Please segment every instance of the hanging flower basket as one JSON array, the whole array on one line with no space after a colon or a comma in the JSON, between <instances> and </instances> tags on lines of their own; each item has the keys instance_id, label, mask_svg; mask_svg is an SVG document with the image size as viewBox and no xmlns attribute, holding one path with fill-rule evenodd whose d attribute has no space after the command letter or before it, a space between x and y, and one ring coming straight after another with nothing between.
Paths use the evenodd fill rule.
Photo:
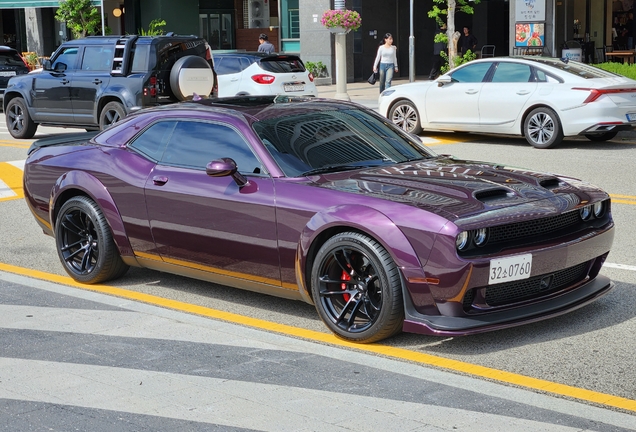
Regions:
<instances>
[{"instance_id":1,"label":"hanging flower basket","mask_svg":"<svg viewBox=\"0 0 636 432\"><path fill-rule=\"evenodd\" d=\"M349 10L328 10L323 13L321 21L322 25L329 29L334 33L346 33L357 30L360 28L362 21L360 15L357 11Z\"/></svg>"}]
</instances>

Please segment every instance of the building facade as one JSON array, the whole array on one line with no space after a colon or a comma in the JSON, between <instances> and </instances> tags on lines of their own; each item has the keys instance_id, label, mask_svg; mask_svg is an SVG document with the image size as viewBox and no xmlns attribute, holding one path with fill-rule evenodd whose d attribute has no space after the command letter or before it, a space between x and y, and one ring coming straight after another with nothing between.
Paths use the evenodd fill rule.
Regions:
<instances>
[{"instance_id":1,"label":"building facade","mask_svg":"<svg viewBox=\"0 0 636 432\"><path fill-rule=\"evenodd\" d=\"M321 62L328 66L331 77L335 76L334 36L320 22L323 12L334 7L334 0L179 0L97 0L92 3L103 11L106 26L112 34L138 33L142 29L147 29L152 20L161 19L167 21L164 30L182 34L194 34L206 38L214 50L257 50L259 33L266 33L279 52L299 54L304 61ZM630 14L635 0L483 0L478 4L473 4L474 14L457 13L455 21L456 30L468 25L478 40L478 49L487 44L495 46L495 56L517 53L518 46L525 44L541 44L548 55L561 57L564 44L570 46L583 45L588 55L586 61L598 60L596 49L611 45L617 48L632 46L635 35ZM398 50L399 76L408 76L410 26L413 19L414 55L414 69L417 76L429 75L436 24L427 14L433 7L433 0L346 0L347 8L357 10L362 15L362 28L347 35L347 81L362 81L370 74L378 47L385 33L392 33ZM34 51L43 56L49 55L64 41L71 37L64 24L54 19L59 0L0 0L0 28L4 37L4 43L21 51Z\"/></svg>"}]
</instances>

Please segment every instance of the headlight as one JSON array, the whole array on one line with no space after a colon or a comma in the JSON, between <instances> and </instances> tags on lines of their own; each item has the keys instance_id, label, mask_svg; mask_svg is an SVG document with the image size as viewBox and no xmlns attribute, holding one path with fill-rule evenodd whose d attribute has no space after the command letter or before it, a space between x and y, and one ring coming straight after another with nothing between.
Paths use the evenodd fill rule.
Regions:
<instances>
[{"instance_id":1,"label":"headlight","mask_svg":"<svg viewBox=\"0 0 636 432\"><path fill-rule=\"evenodd\" d=\"M461 231L463 232L459 233L456 239L456 246L458 250L462 250L466 248L468 244L469 237L469 233L466 231Z\"/></svg>"},{"instance_id":2,"label":"headlight","mask_svg":"<svg viewBox=\"0 0 636 432\"><path fill-rule=\"evenodd\" d=\"M591 214L591 206L586 206L582 208L581 208L579 212L580 212L580 216L582 220L587 220L590 218Z\"/></svg>"},{"instance_id":3,"label":"headlight","mask_svg":"<svg viewBox=\"0 0 636 432\"><path fill-rule=\"evenodd\" d=\"M598 218L602 217L603 216L605 211L605 207L603 202L598 202L593 205L593 212L595 217Z\"/></svg>"},{"instance_id":4,"label":"headlight","mask_svg":"<svg viewBox=\"0 0 636 432\"><path fill-rule=\"evenodd\" d=\"M479 229L474 232L474 241L477 246L482 246L486 243L488 235L488 231L487 228L481 228L483 229Z\"/></svg>"}]
</instances>

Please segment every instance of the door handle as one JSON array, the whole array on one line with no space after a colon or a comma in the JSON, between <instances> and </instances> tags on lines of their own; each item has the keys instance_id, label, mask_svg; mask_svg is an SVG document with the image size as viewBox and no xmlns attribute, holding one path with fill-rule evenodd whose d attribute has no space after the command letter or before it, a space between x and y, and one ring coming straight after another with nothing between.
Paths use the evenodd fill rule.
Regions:
<instances>
[{"instance_id":1,"label":"door handle","mask_svg":"<svg viewBox=\"0 0 636 432\"><path fill-rule=\"evenodd\" d=\"M98 79L96 79L92 82L97 85L102 83L102 80Z\"/></svg>"},{"instance_id":2,"label":"door handle","mask_svg":"<svg viewBox=\"0 0 636 432\"><path fill-rule=\"evenodd\" d=\"M164 176L154 176L152 180L155 185L158 185L161 186L168 182L168 177Z\"/></svg>"},{"instance_id":3,"label":"door handle","mask_svg":"<svg viewBox=\"0 0 636 432\"><path fill-rule=\"evenodd\" d=\"M518 91L517 94L520 95L526 95L530 93L530 91L524 90L520 91Z\"/></svg>"},{"instance_id":4,"label":"door handle","mask_svg":"<svg viewBox=\"0 0 636 432\"><path fill-rule=\"evenodd\" d=\"M64 79L60 82L64 85L65 85L69 83L70 83L70 81L66 79Z\"/></svg>"},{"instance_id":5,"label":"door handle","mask_svg":"<svg viewBox=\"0 0 636 432\"><path fill-rule=\"evenodd\" d=\"M467 89L466 94L470 94L470 95L478 93L478 90L470 89L472 90L468 90Z\"/></svg>"}]
</instances>

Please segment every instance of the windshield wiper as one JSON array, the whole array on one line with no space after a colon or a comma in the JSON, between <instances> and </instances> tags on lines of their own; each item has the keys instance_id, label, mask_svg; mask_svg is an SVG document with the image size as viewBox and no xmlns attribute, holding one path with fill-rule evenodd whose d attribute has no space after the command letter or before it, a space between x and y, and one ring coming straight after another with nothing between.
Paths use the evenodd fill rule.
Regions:
<instances>
[{"instance_id":1,"label":"windshield wiper","mask_svg":"<svg viewBox=\"0 0 636 432\"><path fill-rule=\"evenodd\" d=\"M374 160L372 161L362 161L351 164L329 165L313 169L302 173L301 176L307 176L317 174L350 170L358 169L375 167L388 164L395 163L390 160Z\"/></svg>"}]
</instances>

